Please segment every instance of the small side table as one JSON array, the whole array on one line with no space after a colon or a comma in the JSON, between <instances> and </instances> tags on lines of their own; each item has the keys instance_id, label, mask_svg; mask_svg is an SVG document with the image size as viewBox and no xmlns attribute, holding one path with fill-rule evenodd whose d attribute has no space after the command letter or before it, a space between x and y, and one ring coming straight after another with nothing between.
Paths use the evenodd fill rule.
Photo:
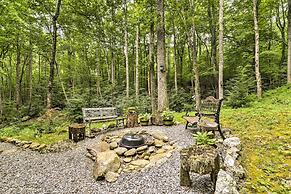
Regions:
<instances>
[{"instance_id":1,"label":"small side table","mask_svg":"<svg viewBox=\"0 0 291 194\"><path fill-rule=\"evenodd\" d=\"M69 139L71 139L76 142L81 141L79 140L84 140L85 138L85 127L87 127L83 124L79 124L75 123L76 124L71 124L69 127Z\"/></svg>"}]
</instances>

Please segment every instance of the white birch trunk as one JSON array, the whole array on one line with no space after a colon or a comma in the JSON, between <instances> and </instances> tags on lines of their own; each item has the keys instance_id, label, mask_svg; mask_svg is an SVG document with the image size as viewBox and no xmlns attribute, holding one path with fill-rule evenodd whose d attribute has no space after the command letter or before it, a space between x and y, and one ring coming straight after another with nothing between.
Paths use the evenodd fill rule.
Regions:
<instances>
[{"instance_id":1,"label":"white birch trunk","mask_svg":"<svg viewBox=\"0 0 291 194\"><path fill-rule=\"evenodd\" d=\"M221 99L224 97L223 84L223 78L224 60L224 47L223 43L224 29L223 25L224 19L224 0L220 0L219 7L219 79L218 81L219 99Z\"/></svg>"},{"instance_id":2,"label":"white birch trunk","mask_svg":"<svg viewBox=\"0 0 291 194\"><path fill-rule=\"evenodd\" d=\"M257 0L253 0L253 16L254 22L255 40L255 71L256 77L257 93L257 97L260 98L262 97L262 88L260 71L259 60L259 30L257 14Z\"/></svg>"}]
</instances>

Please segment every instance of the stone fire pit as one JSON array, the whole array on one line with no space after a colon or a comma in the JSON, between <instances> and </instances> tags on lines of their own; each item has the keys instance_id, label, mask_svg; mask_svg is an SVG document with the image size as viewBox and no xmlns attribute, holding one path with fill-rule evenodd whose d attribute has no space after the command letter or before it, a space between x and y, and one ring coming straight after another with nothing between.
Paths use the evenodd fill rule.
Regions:
<instances>
[{"instance_id":1,"label":"stone fire pit","mask_svg":"<svg viewBox=\"0 0 291 194\"><path fill-rule=\"evenodd\" d=\"M143 130L141 131L126 131L119 134L108 134L103 136L100 141L93 145L87 148L88 151L87 156L95 162L93 170L93 175L96 180L99 180L104 178L109 182L113 182L117 180L120 173L129 173L135 171L143 170L163 161L167 158L171 156L172 152L176 149L175 142L170 140L165 134L159 131L149 131Z\"/></svg>"}]
</instances>

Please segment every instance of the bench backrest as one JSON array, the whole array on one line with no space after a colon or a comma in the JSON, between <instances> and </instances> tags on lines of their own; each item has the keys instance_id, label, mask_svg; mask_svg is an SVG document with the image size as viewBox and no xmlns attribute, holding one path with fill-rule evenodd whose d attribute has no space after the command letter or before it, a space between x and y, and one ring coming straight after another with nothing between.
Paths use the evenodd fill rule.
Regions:
<instances>
[{"instance_id":1,"label":"bench backrest","mask_svg":"<svg viewBox=\"0 0 291 194\"><path fill-rule=\"evenodd\" d=\"M88 121L89 120L100 120L105 119L116 118L118 117L117 113L117 109L114 107L107 107L103 108L82 108L84 122Z\"/></svg>"},{"instance_id":2,"label":"bench backrest","mask_svg":"<svg viewBox=\"0 0 291 194\"><path fill-rule=\"evenodd\" d=\"M210 96L205 99L201 101L201 105L200 112L205 113L209 113L218 114L220 111L223 99L216 99L212 96Z\"/></svg>"}]
</instances>

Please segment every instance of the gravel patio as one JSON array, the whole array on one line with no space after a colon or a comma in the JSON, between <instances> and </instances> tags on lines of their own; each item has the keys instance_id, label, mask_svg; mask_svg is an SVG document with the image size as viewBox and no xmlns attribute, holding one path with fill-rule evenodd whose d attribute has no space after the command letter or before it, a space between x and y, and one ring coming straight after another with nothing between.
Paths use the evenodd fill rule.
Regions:
<instances>
[{"instance_id":1,"label":"gravel patio","mask_svg":"<svg viewBox=\"0 0 291 194\"><path fill-rule=\"evenodd\" d=\"M161 193L211 193L213 188L209 175L201 176L192 175L193 184L192 188L180 187L179 181L180 159L179 151L175 151L173 155L163 164L147 169L143 172L126 173L122 173L117 181L113 183L109 183L105 181L95 181L92 176L93 162L85 156L87 152L86 147L91 144L96 143L100 138L99 136L93 139L87 139L78 143L72 150L56 153L41 154L37 152L23 150L7 143L0 143L0 150L4 150L0 155L0 194L17 193L26 194L39 193L97 193L104 194L111 193L138 194L142 193L146 194ZM172 140L176 140L179 145L184 147L193 143L193 139L190 130L185 130L183 124L171 127L155 126L135 128L135 129L158 130L163 132ZM109 133L115 133L115 131Z\"/></svg>"}]
</instances>

